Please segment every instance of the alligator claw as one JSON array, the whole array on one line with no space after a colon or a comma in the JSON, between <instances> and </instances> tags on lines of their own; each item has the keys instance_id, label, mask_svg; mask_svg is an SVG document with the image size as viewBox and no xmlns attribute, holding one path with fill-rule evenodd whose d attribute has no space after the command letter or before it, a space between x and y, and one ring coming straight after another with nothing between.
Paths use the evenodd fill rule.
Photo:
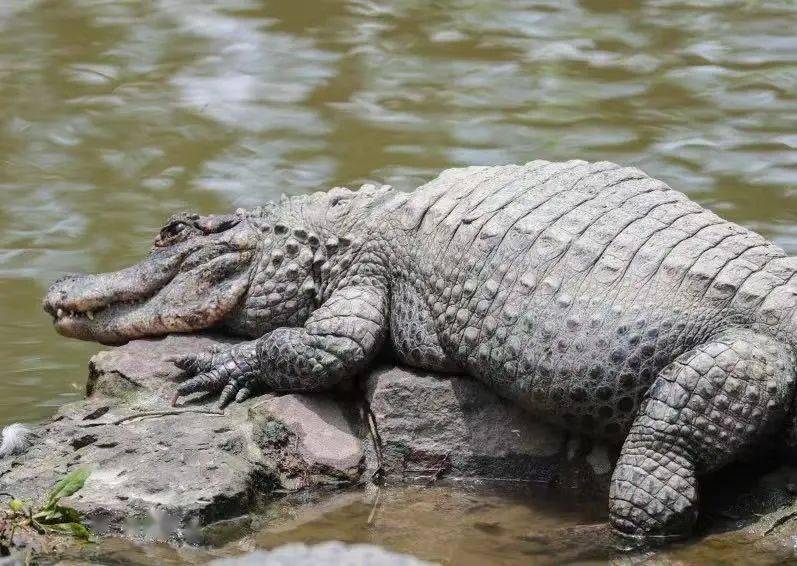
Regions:
<instances>
[{"instance_id":1,"label":"alligator claw","mask_svg":"<svg viewBox=\"0 0 797 566\"><path fill-rule=\"evenodd\" d=\"M220 393L219 408L222 409L234 400L241 402L248 398L252 395L252 383L251 366L241 362L246 355L246 343L223 350L217 347L207 351L167 357L166 361L170 362L183 371L180 377L183 381L178 386L172 402L173 406L183 397L199 392Z\"/></svg>"},{"instance_id":2,"label":"alligator claw","mask_svg":"<svg viewBox=\"0 0 797 566\"><path fill-rule=\"evenodd\" d=\"M192 372L207 371L214 365L214 353L207 352L191 353L183 355L168 356L165 361L172 363L180 369L184 371Z\"/></svg>"},{"instance_id":3,"label":"alligator claw","mask_svg":"<svg viewBox=\"0 0 797 566\"><path fill-rule=\"evenodd\" d=\"M220 409L225 408L232 400L237 394L236 385L234 381L230 381L224 388L220 396L218 404Z\"/></svg>"}]
</instances>

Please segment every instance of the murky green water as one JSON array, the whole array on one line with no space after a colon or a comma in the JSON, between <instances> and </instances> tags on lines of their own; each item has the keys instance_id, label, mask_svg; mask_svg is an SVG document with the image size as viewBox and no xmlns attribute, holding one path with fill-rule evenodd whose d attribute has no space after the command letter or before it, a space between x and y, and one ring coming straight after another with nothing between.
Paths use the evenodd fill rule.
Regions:
<instances>
[{"instance_id":1,"label":"murky green water","mask_svg":"<svg viewBox=\"0 0 797 566\"><path fill-rule=\"evenodd\" d=\"M64 272L111 270L142 256L161 221L182 208L218 212L271 200L279 195L375 179L409 190L449 166L573 158L608 159L639 166L729 218L757 229L797 253L797 5L793 0L728 2L707 0L498 2L336 1L207 1L1 0L0 5L0 243L0 422L41 418L59 404L81 394L86 357L97 347L57 338L38 304L47 283Z\"/></svg>"},{"instance_id":2,"label":"murky green water","mask_svg":"<svg viewBox=\"0 0 797 566\"><path fill-rule=\"evenodd\" d=\"M214 1L0 0L0 424L44 418L58 405L82 395L87 357L98 347L56 337L38 303L49 281L66 272L114 270L141 256L161 221L182 209L217 212L332 185L379 181L410 190L448 166L572 158L607 159L639 166L725 216L758 230L797 254L797 4L792 0L710 0L390 1Z\"/></svg>"}]
</instances>

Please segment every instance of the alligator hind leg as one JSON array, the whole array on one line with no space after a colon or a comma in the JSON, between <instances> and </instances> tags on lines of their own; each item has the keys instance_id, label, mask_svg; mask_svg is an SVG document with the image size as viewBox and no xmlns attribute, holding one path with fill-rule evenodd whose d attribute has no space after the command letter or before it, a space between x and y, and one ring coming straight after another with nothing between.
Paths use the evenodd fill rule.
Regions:
<instances>
[{"instance_id":1,"label":"alligator hind leg","mask_svg":"<svg viewBox=\"0 0 797 566\"><path fill-rule=\"evenodd\" d=\"M610 486L610 519L616 529L627 534L648 536L688 534L697 518L698 485L696 476L728 463L784 417L792 399L795 374L794 354L789 347L769 337L744 329L732 329L724 332L711 341L683 354L663 370L649 390L623 446Z\"/></svg>"}]
</instances>

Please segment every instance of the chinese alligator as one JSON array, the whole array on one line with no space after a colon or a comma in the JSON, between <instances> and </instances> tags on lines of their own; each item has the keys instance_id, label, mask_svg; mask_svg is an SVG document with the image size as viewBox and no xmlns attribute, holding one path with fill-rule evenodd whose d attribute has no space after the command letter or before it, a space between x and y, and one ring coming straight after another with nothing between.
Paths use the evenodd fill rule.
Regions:
<instances>
[{"instance_id":1,"label":"chinese alligator","mask_svg":"<svg viewBox=\"0 0 797 566\"><path fill-rule=\"evenodd\" d=\"M402 362L422 369L469 374L536 415L576 431L624 443L610 486L610 522L622 533L645 535L685 535L697 519L698 476L728 463L785 424L794 398L797 325L797 261L760 235L721 218L635 168L576 160L560 163L537 160L524 165L451 169L410 194L368 184L357 191L336 188L229 215L178 214L159 232L150 255L139 264L117 272L61 279L50 288L44 304L62 335L115 344L142 337L215 328L253 339L222 351L201 352L173 361L187 373L178 395L217 391L222 406L262 391L324 391L365 371L385 342Z\"/></svg>"}]
</instances>

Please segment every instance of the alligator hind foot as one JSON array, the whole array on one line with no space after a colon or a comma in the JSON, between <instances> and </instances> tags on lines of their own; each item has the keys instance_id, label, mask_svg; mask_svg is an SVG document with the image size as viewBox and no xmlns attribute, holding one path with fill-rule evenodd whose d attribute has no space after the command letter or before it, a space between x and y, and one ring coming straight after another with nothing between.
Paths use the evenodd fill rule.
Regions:
<instances>
[{"instance_id":1,"label":"alligator hind foot","mask_svg":"<svg viewBox=\"0 0 797 566\"><path fill-rule=\"evenodd\" d=\"M698 486L696 476L727 464L784 418L792 397L795 374L793 354L787 346L769 337L744 329L732 329L722 333L713 340L682 355L663 370L649 390L638 415L624 444L610 485L610 518L614 528L625 534L646 536L686 536L691 530L697 517Z\"/></svg>"}]
</instances>

